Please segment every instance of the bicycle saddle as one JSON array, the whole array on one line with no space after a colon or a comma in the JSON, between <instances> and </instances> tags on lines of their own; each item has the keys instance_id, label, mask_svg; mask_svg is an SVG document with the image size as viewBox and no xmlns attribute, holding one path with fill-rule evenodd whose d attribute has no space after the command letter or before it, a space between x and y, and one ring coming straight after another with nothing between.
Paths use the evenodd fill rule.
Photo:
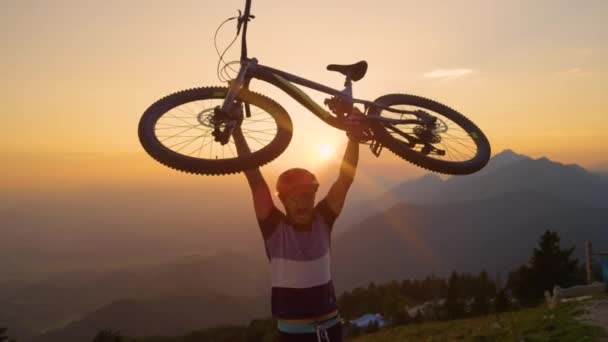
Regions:
<instances>
[{"instance_id":1,"label":"bicycle saddle","mask_svg":"<svg viewBox=\"0 0 608 342\"><path fill-rule=\"evenodd\" d=\"M361 79L365 76L368 66L366 61L361 61L355 64L345 65L331 64L327 66L327 70L340 72L341 73L349 78L353 81L357 81Z\"/></svg>"}]
</instances>

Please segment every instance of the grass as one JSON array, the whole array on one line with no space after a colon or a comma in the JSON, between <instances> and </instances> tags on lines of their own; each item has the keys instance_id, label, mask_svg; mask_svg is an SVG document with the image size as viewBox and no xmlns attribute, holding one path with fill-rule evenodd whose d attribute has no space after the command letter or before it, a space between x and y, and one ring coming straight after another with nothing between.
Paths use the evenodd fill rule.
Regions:
<instances>
[{"instance_id":1,"label":"grass","mask_svg":"<svg viewBox=\"0 0 608 342\"><path fill-rule=\"evenodd\" d=\"M575 318L585 312L584 306L592 300L596 300L600 298L606 299L608 296L603 295L585 301L565 303L553 310L549 310L545 305L503 313L497 321L496 315L491 315L475 318L441 322L433 322L418 324L414 324L384 329L376 333L346 340L350 342L411 341L520 341L530 342L535 341L577 341L597 341L602 337L608 337L608 333L599 327L590 325Z\"/></svg>"}]
</instances>

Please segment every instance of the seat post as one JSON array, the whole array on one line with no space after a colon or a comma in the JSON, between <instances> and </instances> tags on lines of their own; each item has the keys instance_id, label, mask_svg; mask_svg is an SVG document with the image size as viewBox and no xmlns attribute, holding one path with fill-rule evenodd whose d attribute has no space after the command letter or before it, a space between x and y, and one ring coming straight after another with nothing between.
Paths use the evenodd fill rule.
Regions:
<instances>
[{"instance_id":1,"label":"seat post","mask_svg":"<svg viewBox=\"0 0 608 342\"><path fill-rule=\"evenodd\" d=\"M342 92L352 98L352 81L349 76L347 76L344 84L345 88Z\"/></svg>"}]
</instances>

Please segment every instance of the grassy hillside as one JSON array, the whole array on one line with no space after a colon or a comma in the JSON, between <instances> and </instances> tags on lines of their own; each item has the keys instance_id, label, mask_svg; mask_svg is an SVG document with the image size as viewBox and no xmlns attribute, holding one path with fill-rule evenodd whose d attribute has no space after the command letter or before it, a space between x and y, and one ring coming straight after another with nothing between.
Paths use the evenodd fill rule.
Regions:
<instances>
[{"instance_id":1,"label":"grassy hillside","mask_svg":"<svg viewBox=\"0 0 608 342\"><path fill-rule=\"evenodd\" d=\"M490 341L528 342L551 341L567 342L592 341L608 341L608 331L580 319L588 311L589 305L608 301L608 294L603 294L590 300L565 304L554 310L547 309L545 305L503 313L498 319L495 315L466 319L405 325L384 329L378 332L355 337L346 338L345 342L426 341L473 341L477 342ZM193 332L182 336L155 336L132 338L110 331L103 332L105 338L98 336L95 342L199 342L203 341L226 342L242 341L271 342L276 339L276 322L270 318L263 320L252 320L248 326L234 326L224 325ZM601 313L604 317L608 315L602 309ZM597 305L592 311L598 314Z\"/></svg>"},{"instance_id":2,"label":"grassy hillside","mask_svg":"<svg viewBox=\"0 0 608 342\"><path fill-rule=\"evenodd\" d=\"M501 314L498 321L495 314L477 318L440 322L414 324L382 330L376 333L348 339L349 342L402 341L540 341L599 341L601 337L608 337L608 332L599 327L590 325L575 318L585 312L585 306L590 300L580 302L574 303L567 303L554 310L547 309L546 305ZM601 298L608 298L606 294Z\"/></svg>"}]
</instances>

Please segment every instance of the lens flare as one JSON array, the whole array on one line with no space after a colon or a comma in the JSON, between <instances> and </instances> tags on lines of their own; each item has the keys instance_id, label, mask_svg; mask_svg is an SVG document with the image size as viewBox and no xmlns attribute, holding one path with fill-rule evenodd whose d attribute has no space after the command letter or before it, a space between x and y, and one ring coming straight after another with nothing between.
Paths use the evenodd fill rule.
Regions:
<instances>
[{"instance_id":1,"label":"lens flare","mask_svg":"<svg viewBox=\"0 0 608 342\"><path fill-rule=\"evenodd\" d=\"M332 156L334 152L334 147L330 145L326 144L320 147L320 155L325 159L326 159Z\"/></svg>"}]
</instances>

